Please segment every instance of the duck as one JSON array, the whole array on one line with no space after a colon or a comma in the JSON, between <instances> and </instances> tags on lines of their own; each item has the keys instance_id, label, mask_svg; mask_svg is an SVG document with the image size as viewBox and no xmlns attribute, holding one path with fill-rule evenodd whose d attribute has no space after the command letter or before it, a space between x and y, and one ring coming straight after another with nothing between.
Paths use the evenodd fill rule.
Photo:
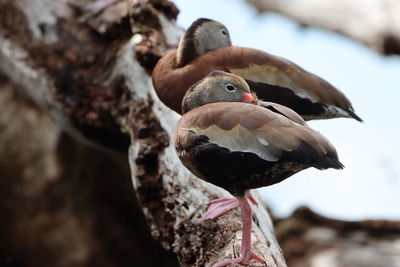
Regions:
<instances>
[{"instance_id":1,"label":"duck","mask_svg":"<svg viewBox=\"0 0 400 267\"><path fill-rule=\"evenodd\" d=\"M233 46L228 29L220 22L204 18L200 18L193 22L183 35L176 49L172 50L159 60L152 72L152 80L154 88L160 100L168 107L180 113L182 100L189 87L206 76L213 70L220 70L238 75L245 79L249 86L251 91L256 93L259 99L280 104L288 107L296 112L306 120L336 118L340 117L353 118L360 122L363 120L355 113L350 101L343 93L328 82L314 74L307 71L289 60L252 48Z\"/></svg>"},{"instance_id":2,"label":"duck","mask_svg":"<svg viewBox=\"0 0 400 267\"><path fill-rule=\"evenodd\" d=\"M225 189L235 197L212 200L205 214L198 220L200 224L209 219L215 219L236 207L240 208L243 231L239 258L229 259L217 263L212 267L220 267L235 263L248 265L252 259L264 264L263 259L251 251L251 235L252 211L249 201L255 204L255 200L250 193L251 189L269 186L280 182L300 171L312 167L322 170L331 168L336 169L343 169L343 164L339 161L336 149L323 135L309 127L300 115L287 107L279 104L261 101L250 91L250 87L242 77L222 71L214 71L191 86L184 95L182 105L182 116L177 123L173 138L177 155L184 166L191 172L200 179Z\"/></svg>"}]
</instances>

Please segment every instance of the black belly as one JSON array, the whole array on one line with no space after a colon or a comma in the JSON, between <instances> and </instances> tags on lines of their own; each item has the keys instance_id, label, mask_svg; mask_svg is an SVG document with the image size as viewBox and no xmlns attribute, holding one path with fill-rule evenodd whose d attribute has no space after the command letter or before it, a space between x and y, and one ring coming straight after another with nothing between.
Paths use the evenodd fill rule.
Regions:
<instances>
[{"instance_id":1,"label":"black belly","mask_svg":"<svg viewBox=\"0 0 400 267\"><path fill-rule=\"evenodd\" d=\"M196 166L197 172L207 181L225 189L235 196L243 196L246 190L275 184L308 167L314 167L321 170L331 168L339 169L343 168L335 152L329 152L325 155L321 156L312 146L305 142L301 142L298 148L292 151L281 151L278 161L268 161L251 152L233 151L210 142L208 137L203 135L198 135L194 132L190 132L189 143L184 146L180 146L182 150L177 153L193 162L192 165Z\"/></svg>"},{"instance_id":2,"label":"black belly","mask_svg":"<svg viewBox=\"0 0 400 267\"><path fill-rule=\"evenodd\" d=\"M215 144L209 143L191 151L192 155L196 162L197 169L208 182L223 188L232 194L238 196L243 196L246 190L256 188L267 186L280 182L297 172L310 166L308 165L283 158L275 162L266 161L255 154L248 152L230 151L229 149L221 147Z\"/></svg>"}]
</instances>

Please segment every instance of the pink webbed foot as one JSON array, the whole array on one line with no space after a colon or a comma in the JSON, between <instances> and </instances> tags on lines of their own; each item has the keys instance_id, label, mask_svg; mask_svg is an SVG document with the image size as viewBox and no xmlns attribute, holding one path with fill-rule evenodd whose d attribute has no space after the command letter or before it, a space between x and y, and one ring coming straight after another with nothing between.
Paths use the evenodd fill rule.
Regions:
<instances>
[{"instance_id":1,"label":"pink webbed foot","mask_svg":"<svg viewBox=\"0 0 400 267\"><path fill-rule=\"evenodd\" d=\"M223 215L232 209L238 207L239 203L237 198L219 198L221 199L216 199L209 202L209 206L207 212L199 219L197 223L200 224L209 219L214 219L219 217ZM247 191L246 192L246 196L254 205L258 206L258 204L251 194L249 190Z\"/></svg>"},{"instance_id":2,"label":"pink webbed foot","mask_svg":"<svg viewBox=\"0 0 400 267\"><path fill-rule=\"evenodd\" d=\"M250 255L250 257L240 256L239 258L233 259L228 259L220 262L212 266L213 267L222 267L227 266L231 264L236 263L244 265L249 265L251 259L255 259L257 261L262 264L265 264L265 262L262 258L251 252Z\"/></svg>"},{"instance_id":3,"label":"pink webbed foot","mask_svg":"<svg viewBox=\"0 0 400 267\"><path fill-rule=\"evenodd\" d=\"M197 221L198 225L209 219L214 219L218 217L223 215L232 209L238 207L239 203L238 199L234 198L220 198L222 199L218 199L210 201L209 206L207 212Z\"/></svg>"}]
</instances>

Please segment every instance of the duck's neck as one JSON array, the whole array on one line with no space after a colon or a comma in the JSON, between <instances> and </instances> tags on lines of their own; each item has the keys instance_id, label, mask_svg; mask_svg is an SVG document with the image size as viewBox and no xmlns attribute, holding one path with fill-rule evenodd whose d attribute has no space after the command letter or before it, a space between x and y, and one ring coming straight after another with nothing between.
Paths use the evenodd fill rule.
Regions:
<instances>
[{"instance_id":1,"label":"duck's neck","mask_svg":"<svg viewBox=\"0 0 400 267\"><path fill-rule=\"evenodd\" d=\"M192 109L193 109L200 106L205 103L201 103L203 96L198 94L198 92L197 91L193 91L193 88L198 85L202 81L195 83L195 85L190 88L189 89L182 100L182 114L184 114Z\"/></svg>"},{"instance_id":2,"label":"duck's neck","mask_svg":"<svg viewBox=\"0 0 400 267\"><path fill-rule=\"evenodd\" d=\"M176 63L177 67L182 67L186 65L197 57L199 54L196 48L195 43L193 36L194 35L189 35L188 33L184 33L186 34L181 38L177 51L176 59Z\"/></svg>"}]
</instances>

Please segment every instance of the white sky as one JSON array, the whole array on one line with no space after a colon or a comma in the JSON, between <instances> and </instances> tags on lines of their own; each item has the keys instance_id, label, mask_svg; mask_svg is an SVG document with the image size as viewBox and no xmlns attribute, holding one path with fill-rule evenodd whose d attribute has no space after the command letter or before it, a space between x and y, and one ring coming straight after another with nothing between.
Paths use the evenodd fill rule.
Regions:
<instances>
[{"instance_id":1,"label":"white sky","mask_svg":"<svg viewBox=\"0 0 400 267\"><path fill-rule=\"evenodd\" d=\"M310 126L324 134L335 146L346 168L341 171L334 170L322 171L311 169L303 171L276 185L259 190L265 201L278 216L287 216L298 206L304 204L325 215L347 220L372 219L400 219L400 113L397 109L397 104L400 97L400 57L384 58L355 42L335 34L312 28L302 29L295 23L281 16L273 14L259 14L252 8L239 0L204 0L198 1L174 0L181 12L177 23L186 29L196 18L205 17L220 21L228 27L234 45L256 48L291 60L306 69L324 78L342 90L351 100L356 112L366 122L362 124L350 119L339 119L309 122Z\"/></svg>"}]
</instances>

